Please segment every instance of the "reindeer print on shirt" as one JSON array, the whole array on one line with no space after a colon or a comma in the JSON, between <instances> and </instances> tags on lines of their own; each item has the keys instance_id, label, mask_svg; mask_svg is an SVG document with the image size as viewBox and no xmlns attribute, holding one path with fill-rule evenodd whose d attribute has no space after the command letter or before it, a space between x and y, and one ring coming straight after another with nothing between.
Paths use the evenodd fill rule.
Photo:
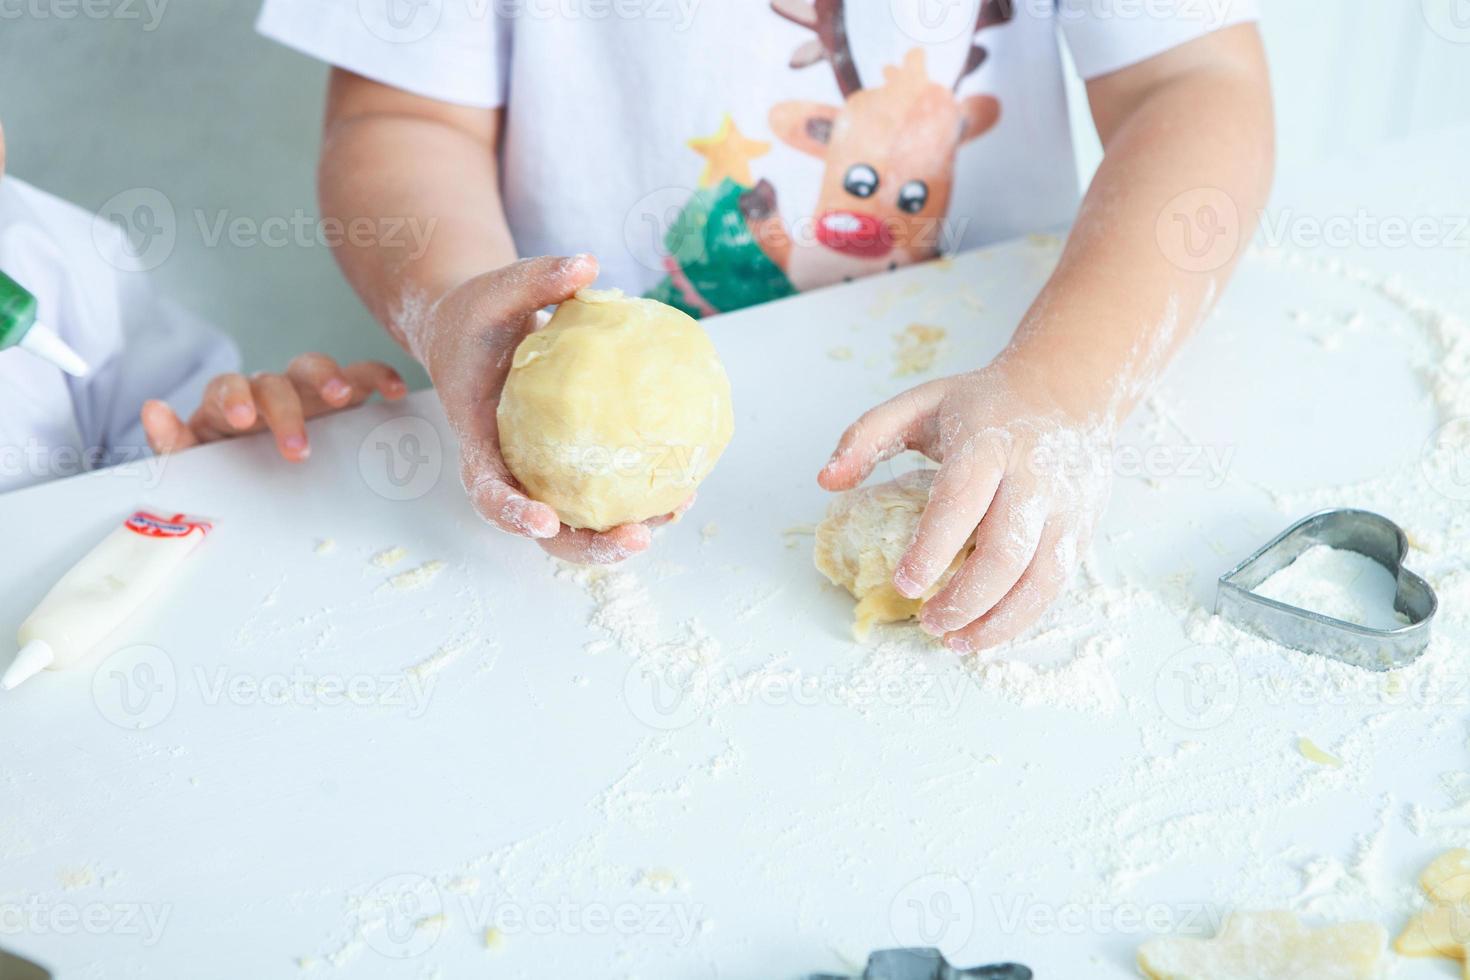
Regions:
<instances>
[{"instance_id":1,"label":"reindeer print on shirt","mask_svg":"<svg viewBox=\"0 0 1470 980\"><path fill-rule=\"evenodd\" d=\"M789 60L795 71L824 63L832 70L841 104L786 100L769 109L768 121L773 137L820 162L823 171L814 208L790 223L782 217L779 190L765 177L750 185L749 161L766 152L767 143L745 137L727 116L717 136L689 143L708 160L731 140L749 150L739 170L706 170L704 196L691 202L666 236L668 277L649 294L701 316L934 258L941 252L959 148L991 131L1001 116L1000 102L992 95L957 96L957 87L989 57L978 36L1013 19L1015 0L983 0L978 9L968 55L951 85L930 78L923 47L910 48L898 65L884 66L880 84L865 85L851 51L843 0L771 0L774 13L813 32Z\"/></svg>"},{"instance_id":2,"label":"reindeer print on shirt","mask_svg":"<svg viewBox=\"0 0 1470 980\"><path fill-rule=\"evenodd\" d=\"M1000 103L988 94L957 99L953 90L930 80L923 48L910 49L901 66L884 68L882 85L864 88L848 47L842 0L774 0L775 12L814 31L817 37L797 51L790 64L797 69L824 61L831 65L845 103L839 106L800 102L781 103L770 111L771 128L783 142L824 162L820 196L810 220L812 233L793 240L776 213L774 188L762 180L742 204L764 250L800 291L936 257L949 204L957 151L962 144L983 135L999 121ZM989 0L980 6L975 33L1011 18L1010 0ZM975 43L954 87L984 62L987 50Z\"/></svg>"}]
</instances>

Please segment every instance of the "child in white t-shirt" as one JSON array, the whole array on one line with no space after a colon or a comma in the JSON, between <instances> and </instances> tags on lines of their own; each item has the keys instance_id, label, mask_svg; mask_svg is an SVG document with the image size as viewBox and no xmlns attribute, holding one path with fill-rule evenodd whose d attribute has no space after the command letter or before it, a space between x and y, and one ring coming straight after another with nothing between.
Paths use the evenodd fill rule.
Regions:
<instances>
[{"instance_id":1,"label":"child in white t-shirt","mask_svg":"<svg viewBox=\"0 0 1470 980\"><path fill-rule=\"evenodd\" d=\"M604 276L604 282L707 316L1028 232L1073 224L1060 264L999 359L970 373L921 385L866 414L845 433L818 479L830 491L857 486L881 459L914 448L941 463L918 533L893 577L904 596L925 595L971 542L975 552L924 608L920 624L960 651L995 645L1025 628L1062 589L1107 501L1113 432L1217 297L1269 189L1274 153L1269 82L1251 0L1166 0L1142 5L1099 0L921 0L577 3L501 0L265 0L260 31L333 64L318 184L327 215L412 218L437 228L429 250L410 263L376 247L343 246L335 253L350 281L388 331L426 366L460 442L466 490L485 519L573 560L615 560L648 547L649 528L630 525L599 534L562 527L553 510L522 495L500 456L494 413L512 348L535 323L535 311ZM1079 207L1060 44L1081 72L1106 157Z\"/></svg>"},{"instance_id":2,"label":"child in white t-shirt","mask_svg":"<svg viewBox=\"0 0 1470 980\"><path fill-rule=\"evenodd\" d=\"M21 348L0 351L0 492L225 437L270 429L286 459L303 461L309 454L304 419L363 401L376 391L396 400L406 389L393 368L373 361L340 368L322 354L303 354L282 374L239 375L237 350L226 338L156 293L138 265L121 230L14 177L4 177L5 140L0 130L0 269L36 297L42 320L92 368L85 378L74 378ZM190 406L193 413L187 424L168 405Z\"/></svg>"}]
</instances>

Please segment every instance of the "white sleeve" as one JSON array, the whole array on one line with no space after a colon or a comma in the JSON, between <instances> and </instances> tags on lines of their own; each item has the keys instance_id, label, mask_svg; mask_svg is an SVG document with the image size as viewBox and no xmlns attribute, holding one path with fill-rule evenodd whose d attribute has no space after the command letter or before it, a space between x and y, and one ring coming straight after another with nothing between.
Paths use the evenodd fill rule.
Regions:
<instances>
[{"instance_id":1,"label":"white sleeve","mask_svg":"<svg viewBox=\"0 0 1470 980\"><path fill-rule=\"evenodd\" d=\"M97 374L80 382L73 399L86 404L78 419L92 420L98 431L84 432L85 444L102 450L101 466L130 461L148 453L148 444L141 425L140 408L149 399L163 399L186 421L198 407L207 383L218 374L239 371L239 352L228 338L170 300L155 293L145 275L126 272L118 290L124 340L121 348Z\"/></svg>"},{"instance_id":2,"label":"white sleeve","mask_svg":"<svg viewBox=\"0 0 1470 980\"><path fill-rule=\"evenodd\" d=\"M505 103L511 30L495 2L466 3L461 0L265 0L256 27L262 35L340 68L425 97L466 106L492 108Z\"/></svg>"},{"instance_id":3,"label":"white sleeve","mask_svg":"<svg viewBox=\"0 0 1470 980\"><path fill-rule=\"evenodd\" d=\"M1232 25L1259 19L1258 0L1110 0L1058 0L1057 17L1060 29L1082 77L1089 80L1138 63L1187 42Z\"/></svg>"}]
</instances>

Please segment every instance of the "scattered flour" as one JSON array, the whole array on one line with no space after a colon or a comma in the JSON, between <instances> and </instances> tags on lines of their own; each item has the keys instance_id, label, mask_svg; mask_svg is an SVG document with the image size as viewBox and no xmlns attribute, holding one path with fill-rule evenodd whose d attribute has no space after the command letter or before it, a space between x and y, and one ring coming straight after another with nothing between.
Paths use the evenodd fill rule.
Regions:
<instances>
[{"instance_id":1,"label":"scattered flour","mask_svg":"<svg viewBox=\"0 0 1470 980\"><path fill-rule=\"evenodd\" d=\"M407 555L407 550L399 545L376 553L370 560L371 566L381 569L388 569L393 567L403 560Z\"/></svg>"},{"instance_id":2,"label":"scattered flour","mask_svg":"<svg viewBox=\"0 0 1470 980\"><path fill-rule=\"evenodd\" d=\"M590 599L588 653L627 657L631 675L657 674L698 706L697 724L644 737L621 774L589 803L602 828L590 834L565 833L558 824L431 878L444 890L468 875L508 902L583 888L660 890L647 872L606 860L609 840L634 828L655 831L716 780L747 775L746 753L725 727L725 714L763 683L819 682L829 701L905 732L921 721L914 711L871 698L871 690L914 680L938 683L954 707L961 691L980 691L980 712L988 700L1068 712L1085 724L1114 715L1135 741L1104 779L1086 781L1076 797L1027 806L1027 745L1018 743L1003 763L984 744L960 745L942 759L920 758L929 786L956 788L953 809L914 814L902 829L935 871L956 853L971 855L976 880L1021 853L1032 859L1037 836L1052 843L1037 867L998 883L1021 889L1045 872L1065 876L1076 899L1115 903L1154 876L1198 864L1212 869L1192 877L1196 897L1227 907L1289 907L1313 915L1393 920L1420 899L1396 874L1398 837L1459 844L1470 829L1470 770L1446 772L1439 787L1442 799L1408 799L1383 791L1380 775L1396 759L1439 743L1462 725L1467 708L1457 631L1470 626L1469 507L1436 490L1455 463L1453 455L1361 484L1289 494L1254 485L1288 513L1348 504L1386 510L1410 528L1416 550L1410 561L1439 591L1444 627L1417 663L1385 676L1279 647L1214 618L1191 593L1189 576L1149 576L1146 588L1124 571L1105 576L1089 557L1076 584L1031 632L999 649L964 661L941 652L914 626L884 627L877 642L819 677L779 653L754 669L736 670L734 656L696 618L669 624L635 570L557 565L556 577L580 587ZM1137 623L1172 622L1181 642L1215 652L1228 676L1229 711L1289 705L1301 727L1183 731L1149 687L1161 666L1134 640ZM1278 254L1267 260L1346 278L1373 291L1410 318L1431 343L1423 369L1427 389L1445 418L1470 415L1470 335L1463 320L1420 297L1398 280L1386 280L1333 261ZM892 833L856 798L809 809L802 826L771 828L773 853L820 848L835 868L856 876L875 869L868 858L832 851L840 842L811 829L824 818ZM1330 555L1325 577L1304 561L1274 586L1327 612L1368 585ZM1005 837L977 842L953 831L965 808L989 803L987 778L1003 778L1029 846ZM1297 811L1329 803L1342 812L1341 839L1283 841L1277 826ZM375 924L358 922L328 957L353 956ZM733 598L732 617L760 623L765 609L758 596ZM913 757L896 752L872 763L875 784ZM833 932L835 924L802 904L797 923ZM1163 395L1150 400L1160 429L1174 421ZM781 880L782 856L761 865L769 880ZM1343 587L1325 598L1307 594L1324 581ZM1322 317L1305 313L1293 325L1307 333ZM783 534L791 547L805 544L801 527Z\"/></svg>"},{"instance_id":3,"label":"scattered flour","mask_svg":"<svg viewBox=\"0 0 1470 980\"><path fill-rule=\"evenodd\" d=\"M96 868L90 865L81 866L63 869L58 876L62 887L67 890L75 890L90 887L98 882L98 874Z\"/></svg>"},{"instance_id":4,"label":"scattered flour","mask_svg":"<svg viewBox=\"0 0 1470 980\"><path fill-rule=\"evenodd\" d=\"M893 353L893 377L903 377L923 373L932 369L942 350L947 331L944 327L914 323L895 336L896 347Z\"/></svg>"},{"instance_id":5,"label":"scattered flour","mask_svg":"<svg viewBox=\"0 0 1470 980\"><path fill-rule=\"evenodd\" d=\"M406 673L422 678L438 673L459 657L469 647L470 643L461 639L443 645L432 655L407 669Z\"/></svg>"},{"instance_id":6,"label":"scattered flour","mask_svg":"<svg viewBox=\"0 0 1470 980\"><path fill-rule=\"evenodd\" d=\"M786 528L781 533L786 548L793 549L800 546L803 538L815 536L816 524L798 524Z\"/></svg>"},{"instance_id":7,"label":"scattered flour","mask_svg":"<svg viewBox=\"0 0 1470 980\"><path fill-rule=\"evenodd\" d=\"M658 894L666 894L674 891L687 889L687 884L674 872L667 869L658 868L644 870L637 875L634 883L638 887L646 889Z\"/></svg>"},{"instance_id":8,"label":"scattered flour","mask_svg":"<svg viewBox=\"0 0 1470 980\"><path fill-rule=\"evenodd\" d=\"M387 584L394 589L401 590L417 590L427 587L439 574L446 567L444 561L434 560L422 564L412 569L397 574L387 579Z\"/></svg>"}]
</instances>

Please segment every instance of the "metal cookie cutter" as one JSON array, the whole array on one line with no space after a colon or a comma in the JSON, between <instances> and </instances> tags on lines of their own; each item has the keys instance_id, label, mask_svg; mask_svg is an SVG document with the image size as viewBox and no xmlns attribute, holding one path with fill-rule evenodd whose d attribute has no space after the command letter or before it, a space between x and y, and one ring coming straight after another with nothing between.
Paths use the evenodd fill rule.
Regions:
<instances>
[{"instance_id":1,"label":"metal cookie cutter","mask_svg":"<svg viewBox=\"0 0 1470 980\"><path fill-rule=\"evenodd\" d=\"M1435 593L1424 579L1402 567L1409 548L1406 536L1398 524L1373 512L1351 509L1321 511L1302 519L1219 579L1215 613L1242 628L1299 651L1324 655L1367 670L1386 671L1414 663L1428 645L1431 625L1438 605ZM1354 551L1373 559L1395 576L1398 585L1393 608L1410 620L1406 625L1388 631L1360 626L1264 597L1252 591L1315 544Z\"/></svg>"},{"instance_id":2,"label":"metal cookie cutter","mask_svg":"<svg viewBox=\"0 0 1470 980\"><path fill-rule=\"evenodd\" d=\"M965 969L954 968L936 948L907 948L875 951L870 955L866 969L858 980L1033 980L1034 974L1029 968L1019 964L996 964ZM829 974L811 974L805 980L855 980L852 978Z\"/></svg>"}]
</instances>

